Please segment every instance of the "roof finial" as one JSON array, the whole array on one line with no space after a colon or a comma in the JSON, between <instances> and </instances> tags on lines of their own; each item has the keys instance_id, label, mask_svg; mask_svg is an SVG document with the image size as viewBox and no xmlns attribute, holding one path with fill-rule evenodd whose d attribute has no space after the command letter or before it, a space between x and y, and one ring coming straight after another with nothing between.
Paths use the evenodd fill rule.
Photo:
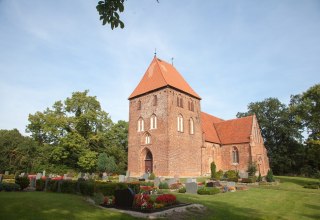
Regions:
<instances>
[{"instance_id":1,"label":"roof finial","mask_svg":"<svg viewBox=\"0 0 320 220\"><path fill-rule=\"evenodd\" d=\"M172 65L173 67L173 63L174 57L171 58Z\"/></svg>"},{"instance_id":2,"label":"roof finial","mask_svg":"<svg viewBox=\"0 0 320 220\"><path fill-rule=\"evenodd\" d=\"M154 57L156 57L157 53L157 52L155 47Z\"/></svg>"}]
</instances>

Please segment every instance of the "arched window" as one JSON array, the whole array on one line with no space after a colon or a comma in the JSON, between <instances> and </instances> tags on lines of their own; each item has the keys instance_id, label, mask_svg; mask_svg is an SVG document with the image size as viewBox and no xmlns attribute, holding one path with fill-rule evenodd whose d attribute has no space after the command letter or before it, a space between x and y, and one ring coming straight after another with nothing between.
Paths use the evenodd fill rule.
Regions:
<instances>
[{"instance_id":1,"label":"arched window","mask_svg":"<svg viewBox=\"0 0 320 220\"><path fill-rule=\"evenodd\" d=\"M238 164L239 162L239 152L237 148L235 147L233 147L232 152L232 163L234 164Z\"/></svg>"},{"instance_id":2,"label":"arched window","mask_svg":"<svg viewBox=\"0 0 320 220\"><path fill-rule=\"evenodd\" d=\"M139 99L138 104L138 105L137 109L140 110L141 110L141 101Z\"/></svg>"},{"instance_id":3,"label":"arched window","mask_svg":"<svg viewBox=\"0 0 320 220\"><path fill-rule=\"evenodd\" d=\"M157 106L157 95L154 95L153 104L155 106Z\"/></svg>"},{"instance_id":4,"label":"arched window","mask_svg":"<svg viewBox=\"0 0 320 220\"><path fill-rule=\"evenodd\" d=\"M191 102L191 111L194 111L194 104L195 103Z\"/></svg>"},{"instance_id":5,"label":"arched window","mask_svg":"<svg viewBox=\"0 0 320 220\"><path fill-rule=\"evenodd\" d=\"M157 129L157 119L156 115L153 114L150 119L150 129Z\"/></svg>"},{"instance_id":6,"label":"arched window","mask_svg":"<svg viewBox=\"0 0 320 220\"><path fill-rule=\"evenodd\" d=\"M183 108L183 101L182 97L178 96L177 99L177 106Z\"/></svg>"},{"instance_id":7,"label":"arched window","mask_svg":"<svg viewBox=\"0 0 320 220\"><path fill-rule=\"evenodd\" d=\"M138 121L138 129L137 127L138 132L140 132L144 131L144 122L143 118L139 118Z\"/></svg>"},{"instance_id":8,"label":"arched window","mask_svg":"<svg viewBox=\"0 0 320 220\"><path fill-rule=\"evenodd\" d=\"M150 144L151 142L151 138L150 134L146 133L145 136L145 144Z\"/></svg>"},{"instance_id":9,"label":"arched window","mask_svg":"<svg viewBox=\"0 0 320 220\"><path fill-rule=\"evenodd\" d=\"M177 129L179 132L183 132L183 119L182 115L178 115L177 120Z\"/></svg>"},{"instance_id":10,"label":"arched window","mask_svg":"<svg viewBox=\"0 0 320 220\"><path fill-rule=\"evenodd\" d=\"M190 134L194 134L194 122L192 118L190 118L189 123L189 130Z\"/></svg>"}]
</instances>

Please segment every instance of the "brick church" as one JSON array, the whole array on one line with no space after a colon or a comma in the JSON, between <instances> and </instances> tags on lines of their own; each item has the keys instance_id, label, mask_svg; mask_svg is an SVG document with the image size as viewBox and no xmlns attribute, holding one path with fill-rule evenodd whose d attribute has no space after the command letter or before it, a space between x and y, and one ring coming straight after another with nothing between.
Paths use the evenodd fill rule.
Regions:
<instances>
[{"instance_id":1,"label":"brick church","mask_svg":"<svg viewBox=\"0 0 320 220\"><path fill-rule=\"evenodd\" d=\"M176 69L170 64L160 59L155 56L143 77L138 85L129 97L129 126L128 149L128 169L132 176L139 176L147 172L154 172L156 176L171 176L178 175L182 177L210 175L210 164L214 161L218 170L237 170L241 173L246 173L249 162L255 162L263 177L269 169L269 163L257 119L255 115L231 120L224 120L201 111L201 98L190 86Z\"/></svg>"}]
</instances>

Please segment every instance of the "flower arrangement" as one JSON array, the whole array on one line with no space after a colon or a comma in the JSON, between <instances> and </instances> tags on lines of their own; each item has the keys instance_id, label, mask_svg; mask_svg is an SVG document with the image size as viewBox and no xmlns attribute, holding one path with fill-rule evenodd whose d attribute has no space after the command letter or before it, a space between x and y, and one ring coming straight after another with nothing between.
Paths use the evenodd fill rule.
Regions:
<instances>
[{"instance_id":1,"label":"flower arrangement","mask_svg":"<svg viewBox=\"0 0 320 220\"><path fill-rule=\"evenodd\" d=\"M182 183L173 183L175 184L171 184L169 188L172 189L179 189L183 187Z\"/></svg>"},{"instance_id":2,"label":"flower arrangement","mask_svg":"<svg viewBox=\"0 0 320 220\"><path fill-rule=\"evenodd\" d=\"M154 202L150 200L150 195L146 194L142 194L144 193L135 195L134 202L134 208L138 208L142 210L148 210L153 209Z\"/></svg>"},{"instance_id":3,"label":"flower arrangement","mask_svg":"<svg viewBox=\"0 0 320 220\"><path fill-rule=\"evenodd\" d=\"M114 205L115 203L115 197L113 196L105 196L104 199L103 205L110 206Z\"/></svg>"},{"instance_id":4,"label":"flower arrangement","mask_svg":"<svg viewBox=\"0 0 320 220\"><path fill-rule=\"evenodd\" d=\"M176 203L177 202L176 197L175 195L171 194L162 194L164 195L160 195L156 198L155 202L156 200L156 203L164 204L164 206L172 205Z\"/></svg>"}]
</instances>

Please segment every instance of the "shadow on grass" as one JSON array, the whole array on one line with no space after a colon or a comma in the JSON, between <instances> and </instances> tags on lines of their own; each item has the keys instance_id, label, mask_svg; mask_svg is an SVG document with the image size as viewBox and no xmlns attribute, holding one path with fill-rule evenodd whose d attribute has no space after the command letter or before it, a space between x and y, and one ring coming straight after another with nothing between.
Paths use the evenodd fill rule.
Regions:
<instances>
[{"instance_id":1,"label":"shadow on grass","mask_svg":"<svg viewBox=\"0 0 320 220\"><path fill-rule=\"evenodd\" d=\"M280 179L281 183L289 182L292 183L302 186L306 185L310 183L316 183L320 181L316 179L305 178L301 177L291 177L281 176L277 176L276 179Z\"/></svg>"}]
</instances>

